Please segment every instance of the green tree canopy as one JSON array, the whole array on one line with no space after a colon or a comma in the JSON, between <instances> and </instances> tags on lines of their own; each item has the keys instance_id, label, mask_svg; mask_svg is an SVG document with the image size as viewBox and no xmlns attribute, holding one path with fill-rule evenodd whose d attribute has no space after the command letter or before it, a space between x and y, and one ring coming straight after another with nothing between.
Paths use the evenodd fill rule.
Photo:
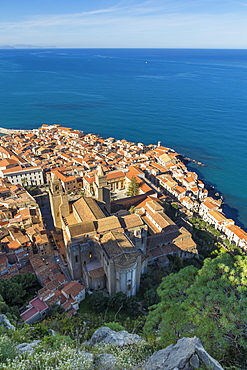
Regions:
<instances>
[{"instance_id":1,"label":"green tree canopy","mask_svg":"<svg viewBox=\"0 0 247 370\"><path fill-rule=\"evenodd\" d=\"M100 312L104 312L104 311L107 307L108 302L108 298L106 294L103 292L99 291L95 291L90 297L88 301L88 303L95 311Z\"/></svg>"},{"instance_id":2,"label":"green tree canopy","mask_svg":"<svg viewBox=\"0 0 247 370\"><path fill-rule=\"evenodd\" d=\"M127 195L130 196L135 196L139 194L139 182L138 184L137 180L135 176L132 176L131 180L128 186Z\"/></svg>"},{"instance_id":3,"label":"green tree canopy","mask_svg":"<svg viewBox=\"0 0 247 370\"><path fill-rule=\"evenodd\" d=\"M153 305L158 303L160 300L160 299L157 293L157 289L156 288L152 288L148 290L144 293L144 308L146 308L146 309Z\"/></svg>"},{"instance_id":4,"label":"green tree canopy","mask_svg":"<svg viewBox=\"0 0 247 370\"><path fill-rule=\"evenodd\" d=\"M0 280L0 294L5 303L10 307L14 306L18 306L19 308L28 302L28 300L32 298L37 290L41 288L40 284L39 284L35 275L30 273L22 274L15 275L12 279L8 280L6 279Z\"/></svg>"},{"instance_id":5,"label":"green tree canopy","mask_svg":"<svg viewBox=\"0 0 247 370\"><path fill-rule=\"evenodd\" d=\"M144 331L147 336L153 335L154 331L157 330L161 339L162 344L166 346L174 342L181 337L191 337L195 335L201 339L205 347L211 355L219 360L226 358L239 359L247 348L246 326L247 310L247 257L243 255L234 256L228 253L224 253L212 260L206 259L201 271L192 266L185 267L176 274L172 274L164 278L158 289L161 302L153 306L148 316Z\"/></svg>"},{"instance_id":6,"label":"green tree canopy","mask_svg":"<svg viewBox=\"0 0 247 370\"><path fill-rule=\"evenodd\" d=\"M121 308L119 307L124 307L126 305L126 301L127 297L126 294L121 291L120 291L116 293L111 295L108 300L108 307L111 309L117 310Z\"/></svg>"},{"instance_id":7,"label":"green tree canopy","mask_svg":"<svg viewBox=\"0 0 247 370\"><path fill-rule=\"evenodd\" d=\"M138 298L135 296L129 296L127 299L126 304L126 308L129 313L133 315L137 314L139 306L138 302Z\"/></svg>"}]
</instances>

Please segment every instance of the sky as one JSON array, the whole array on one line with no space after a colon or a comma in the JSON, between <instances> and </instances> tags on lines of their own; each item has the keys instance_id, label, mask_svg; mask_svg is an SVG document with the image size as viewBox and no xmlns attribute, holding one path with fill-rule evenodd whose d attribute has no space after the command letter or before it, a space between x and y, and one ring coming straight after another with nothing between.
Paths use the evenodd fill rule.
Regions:
<instances>
[{"instance_id":1,"label":"sky","mask_svg":"<svg viewBox=\"0 0 247 370\"><path fill-rule=\"evenodd\" d=\"M0 46L7 45L31 45L39 47L76 48L220 48L247 49L247 0L146 0L27 0L2 0L0 6Z\"/></svg>"}]
</instances>

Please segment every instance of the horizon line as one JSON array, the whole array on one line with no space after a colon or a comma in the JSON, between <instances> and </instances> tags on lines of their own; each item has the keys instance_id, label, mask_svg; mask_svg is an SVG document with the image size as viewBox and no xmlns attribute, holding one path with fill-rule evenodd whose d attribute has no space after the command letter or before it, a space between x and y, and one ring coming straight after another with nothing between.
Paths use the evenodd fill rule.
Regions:
<instances>
[{"instance_id":1,"label":"horizon line","mask_svg":"<svg viewBox=\"0 0 247 370\"><path fill-rule=\"evenodd\" d=\"M92 49L119 50L130 50L128 49L137 50L148 50L146 49L153 50L247 50L247 48L237 48L205 47L63 47L51 46L53 47L45 46L35 46L17 47L9 45L6 45L6 47L0 45L0 51L3 50L24 50L51 49L49 50L58 49L56 50L63 49L71 50L80 49L87 49L94 50Z\"/></svg>"}]
</instances>

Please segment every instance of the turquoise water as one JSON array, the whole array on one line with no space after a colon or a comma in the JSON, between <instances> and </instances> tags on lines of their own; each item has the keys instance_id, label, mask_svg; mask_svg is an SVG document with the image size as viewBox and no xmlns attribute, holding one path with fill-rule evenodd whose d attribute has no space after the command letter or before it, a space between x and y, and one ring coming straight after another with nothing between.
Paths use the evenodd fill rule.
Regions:
<instances>
[{"instance_id":1,"label":"turquoise water","mask_svg":"<svg viewBox=\"0 0 247 370\"><path fill-rule=\"evenodd\" d=\"M225 209L229 217L233 217L242 226L247 224L247 195L246 191L247 173L246 141L247 137L247 50L198 50L154 49L56 49L52 50L0 50L0 126L15 128L33 128L45 123L57 123L90 132L147 143L156 143L160 139L163 145L171 147L179 152L204 163L204 167L195 168L207 182L216 186L218 191L223 194L226 202L230 206Z\"/></svg>"}]
</instances>

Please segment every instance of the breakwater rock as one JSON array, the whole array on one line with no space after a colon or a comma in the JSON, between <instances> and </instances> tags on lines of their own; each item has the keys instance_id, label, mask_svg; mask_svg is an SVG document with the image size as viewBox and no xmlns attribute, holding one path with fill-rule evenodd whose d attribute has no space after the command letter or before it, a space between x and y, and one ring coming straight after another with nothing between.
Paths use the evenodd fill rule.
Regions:
<instances>
[{"instance_id":1,"label":"breakwater rock","mask_svg":"<svg viewBox=\"0 0 247 370\"><path fill-rule=\"evenodd\" d=\"M20 133L25 133L23 134L32 133L32 130L15 129L9 129L0 127L0 134L7 135L15 134Z\"/></svg>"}]
</instances>

